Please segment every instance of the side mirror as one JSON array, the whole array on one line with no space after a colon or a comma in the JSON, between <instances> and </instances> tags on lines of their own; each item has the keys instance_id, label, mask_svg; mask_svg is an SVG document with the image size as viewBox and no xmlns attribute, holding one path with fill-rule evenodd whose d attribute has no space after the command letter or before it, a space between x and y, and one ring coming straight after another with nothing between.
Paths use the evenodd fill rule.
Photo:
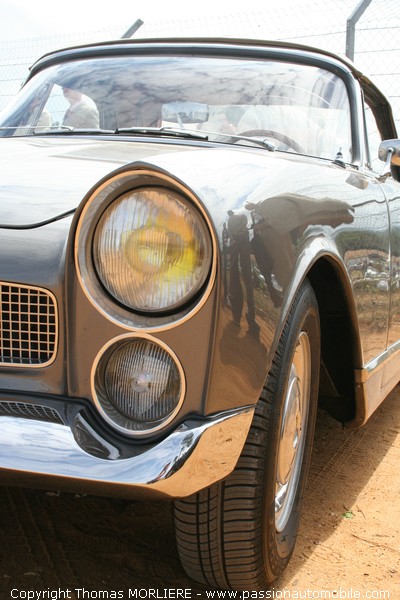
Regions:
<instances>
[{"instance_id":1,"label":"side mirror","mask_svg":"<svg viewBox=\"0 0 400 600\"><path fill-rule=\"evenodd\" d=\"M391 139L389 140L385 140L381 142L379 147L378 156L381 161L385 162L385 165L379 179L384 180L391 175L391 166L400 166L400 139Z\"/></svg>"},{"instance_id":2,"label":"side mirror","mask_svg":"<svg viewBox=\"0 0 400 600\"><path fill-rule=\"evenodd\" d=\"M382 141L379 147L379 151L378 156L381 161L386 162L390 156L391 163L395 165L400 166L400 139L392 139L390 140L386 140Z\"/></svg>"}]
</instances>

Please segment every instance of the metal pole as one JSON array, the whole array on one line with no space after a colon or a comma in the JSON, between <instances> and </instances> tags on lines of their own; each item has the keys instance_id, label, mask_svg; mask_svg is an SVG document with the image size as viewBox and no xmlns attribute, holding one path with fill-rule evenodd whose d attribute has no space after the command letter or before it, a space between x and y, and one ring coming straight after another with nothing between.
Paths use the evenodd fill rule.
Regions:
<instances>
[{"instance_id":1,"label":"metal pole","mask_svg":"<svg viewBox=\"0 0 400 600\"><path fill-rule=\"evenodd\" d=\"M121 37L121 39L131 38L136 31L142 26L144 22L141 19L137 19L133 24Z\"/></svg>"},{"instance_id":2,"label":"metal pole","mask_svg":"<svg viewBox=\"0 0 400 600\"><path fill-rule=\"evenodd\" d=\"M367 8L371 4L372 0L362 0L355 9L347 21L346 36L346 56L353 61L354 60L355 38L355 34L356 24Z\"/></svg>"}]
</instances>

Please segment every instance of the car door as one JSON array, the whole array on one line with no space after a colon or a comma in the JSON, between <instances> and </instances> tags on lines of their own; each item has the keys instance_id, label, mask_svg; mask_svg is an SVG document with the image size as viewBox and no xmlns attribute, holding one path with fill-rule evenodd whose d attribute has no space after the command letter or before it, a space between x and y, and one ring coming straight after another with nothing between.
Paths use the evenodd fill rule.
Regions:
<instances>
[{"instance_id":1,"label":"car door","mask_svg":"<svg viewBox=\"0 0 400 600\"><path fill-rule=\"evenodd\" d=\"M378 181L383 192L388 209L389 235L389 275L389 287L390 301L386 348L391 359L387 363L384 370L382 380L382 388L390 388L398 382L399 376L400 359L395 358L400 348L400 183L393 176L387 175L382 176L385 164L378 158L379 145L383 137L380 131L382 127L371 106L365 101L366 145L366 171Z\"/></svg>"}]
</instances>

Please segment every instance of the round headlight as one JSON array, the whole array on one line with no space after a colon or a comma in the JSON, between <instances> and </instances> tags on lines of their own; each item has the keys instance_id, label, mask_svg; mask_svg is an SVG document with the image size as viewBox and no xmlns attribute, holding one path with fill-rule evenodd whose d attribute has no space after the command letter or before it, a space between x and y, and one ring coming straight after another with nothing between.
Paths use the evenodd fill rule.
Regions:
<instances>
[{"instance_id":1,"label":"round headlight","mask_svg":"<svg viewBox=\"0 0 400 600\"><path fill-rule=\"evenodd\" d=\"M100 218L95 231L93 246L94 263L100 281L113 298L130 309L142 312L169 311L176 309L188 302L201 288L206 280L210 270L211 260L211 242L209 233L203 218L186 200L177 193L165 189L155 188L141 188L124 194L110 204Z\"/></svg>"},{"instance_id":2,"label":"round headlight","mask_svg":"<svg viewBox=\"0 0 400 600\"><path fill-rule=\"evenodd\" d=\"M137 435L151 433L166 425L180 409L184 392L184 383L183 370L172 352L158 342L144 337L127 339L113 343L103 354L95 367L94 376L95 401L101 413L105 416L106 420L122 432Z\"/></svg>"}]
</instances>

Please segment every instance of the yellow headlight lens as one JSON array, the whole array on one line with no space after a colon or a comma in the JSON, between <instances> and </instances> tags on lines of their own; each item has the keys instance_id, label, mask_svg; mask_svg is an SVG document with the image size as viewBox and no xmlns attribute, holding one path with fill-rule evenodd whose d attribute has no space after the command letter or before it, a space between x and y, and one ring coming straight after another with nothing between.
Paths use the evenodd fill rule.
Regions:
<instances>
[{"instance_id":1,"label":"yellow headlight lens","mask_svg":"<svg viewBox=\"0 0 400 600\"><path fill-rule=\"evenodd\" d=\"M131 309L146 312L173 310L184 304L197 293L204 283L210 270L211 258L211 245L210 236L204 221L194 208L175 192L159 188L143 188L123 194L107 208L100 219L95 232L93 253L97 273L103 285L115 299Z\"/></svg>"}]
</instances>

